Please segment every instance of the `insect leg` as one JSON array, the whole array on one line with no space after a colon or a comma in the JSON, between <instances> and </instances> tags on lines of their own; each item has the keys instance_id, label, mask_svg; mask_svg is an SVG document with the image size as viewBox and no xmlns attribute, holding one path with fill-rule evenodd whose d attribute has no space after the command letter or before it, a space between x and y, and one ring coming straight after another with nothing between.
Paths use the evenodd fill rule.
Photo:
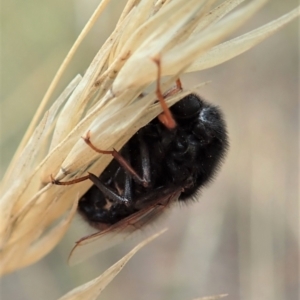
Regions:
<instances>
[{"instance_id":1,"label":"insect leg","mask_svg":"<svg viewBox=\"0 0 300 300\"><path fill-rule=\"evenodd\" d=\"M90 179L89 175L78 178L73 180L62 182L58 180L55 179L52 175L52 174L50 175L51 179L51 183L57 185L70 185L78 183L84 181L88 179Z\"/></svg>"},{"instance_id":2,"label":"insect leg","mask_svg":"<svg viewBox=\"0 0 300 300\"><path fill-rule=\"evenodd\" d=\"M176 86L167 91L163 96L164 98L172 96L172 95L176 94L182 90L182 84L180 79L178 78L176 81Z\"/></svg>"},{"instance_id":3,"label":"insect leg","mask_svg":"<svg viewBox=\"0 0 300 300\"><path fill-rule=\"evenodd\" d=\"M124 181L124 185L123 190L124 188L123 194L122 192L124 198L129 199L127 200L132 201L132 176L127 172L125 172L123 167L121 166L120 165L118 169L116 172L113 180L116 190L119 190L119 186L118 184L119 180L117 178L120 172L121 171L125 173L124 176L125 176ZM125 160L129 163L131 163L129 154L128 153L128 147L125 146L122 151L122 154Z\"/></svg>"},{"instance_id":4,"label":"insect leg","mask_svg":"<svg viewBox=\"0 0 300 300\"><path fill-rule=\"evenodd\" d=\"M149 150L143 138L140 133L138 133L138 137L140 146L140 149L141 163L143 175L144 180L148 183L148 186L151 182L151 176L150 163L150 159Z\"/></svg>"},{"instance_id":5,"label":"insect leg","mask_svg":"<svg viewBox=\"0 0 300 300\"><path fill-rule=\"evenodd\" d=\"M157 81L156 94L163 110L163 114L162 112L158 117L158 118L162 124L164 124L167 128L172 129L174 129L176 127L176 123L170 111L170 110L165 101L165 99L161 91L160 85L161 71L161 63L159 58L153 58L153 60L157 65L158 72L157 75ZM181 87L181 82L179 86ZM178 81L177 84L179 83Z\"/></svg>"},{"instance_id":6,"label":"insect leg","mask_svg":"<svg viewBox=\"0 0 300 300\"><path fill-rule=\"evenodd\" d=\"M147 188L148 184L148 183L146 179L140 177L130 164L119 152L114 149L112 151L102 150L94 146L90 140L90 131L88 131L87 136L83 138L87 145L88 145L95 151L99 153L106 154L111 154L119 163L123 168L137 183L142 185Z\"/></svg>"},{"instance_id":7,"label":"insect leg","mask_svg":"<svg viewBox=\"0 0 300 300\"><path fill-rule=\"evenodd\" d=\"M111 200L118 202L122 202L126 204L130 204L131 200L126 198L119 195L110 188L103 184L99 178L95 175L91 173L88 174L89 178L99 189L103 194L105 196Z\"/></svg>"},{"instance_id":8,"label":"insect leg","mask_svg":"<svg viewBox=\"0 0 300 300\"><path fill-rule=\"evenodd\" d=\"M111 200L118 202L121 202L126 204L130 204L131 202L131 198L127 199L125 195L125 197L120 196L111 189L103 184L99 178L95 175L91 173L88 173L89 175L79 178L69 181L62 182L54 179L52 175L50 175L52 184L59 185L70 185L78 183L86 180L89 179L96 185L103 194L105 196ZM125 183L125 188L126 186L126 181Z\"/></svg>"},{"instance_id":9,"label":"insect leg","mask_svg":"<svg viewBox=\"0 0 300 300\"><path fill-rule=\"evenodd\" d=\"M130 175L126 173L125 177L124 190L124 195L123 197L129 201L131 204L132 200L132 180Z\"/></svg>"}]
</instances>

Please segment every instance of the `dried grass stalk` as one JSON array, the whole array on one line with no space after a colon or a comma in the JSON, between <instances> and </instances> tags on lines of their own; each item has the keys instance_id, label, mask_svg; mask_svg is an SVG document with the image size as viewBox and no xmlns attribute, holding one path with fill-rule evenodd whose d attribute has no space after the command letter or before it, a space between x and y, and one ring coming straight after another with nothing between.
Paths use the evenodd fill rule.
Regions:
<instances>
[{"instance_id":1,"label":"dried grass stalk","mask_svg":"<svg viewBox=\"0 0 300 300\"><path fill-rule=\"evenodd\" d=\"M166 228L148 238L139 244L126 255L116 263L104 272L103 274L96 278L74 289L59 299L60 300L74 300L78 299L93 300L97 299L101 293L106 287L119 273L127 263L138 251L149 243L153 240L158 237L166 231ZM227 294L220 294L222 295L217 295L205 297L198 298L193 300L217 300L222 298L228 296Z\"/></svg>"},{"instance_id":2,"label":"dried grass stalk","mask_svg":"<svg viewBox=\"0 0 300 300\"><path fill-rule=\"evenodd\" d=\"M116 263L108 269L100 276L96 278L91 281L84 284L67 293L67 294L60 298L60 300L70 300L81 299L90 300L97 299L100 294L105 288L119 273L127 263L139 250L166 231L165 229L153 235L140 243L126 255Z\"/></svg>"},{"instance_id":3,"label":"dried grass stalk","mask_svg":"<svg viewBox=\"0 0 300 300\"><path fill-rule=\"evenodd\" d=\"M276 31L299 15L299 8L264 26L240 37L221 43L255 13L267 0L250 1L239 9L235 9L244 0L225 0L220 6L214 6L214 0L180 0L164 1L144 0L138 1L130 0L127 4L117 24L115 29L94 58L83 77L77 76L44 115L39 124L30 128L2 183L0 207L1 218L0 229L1 261L1 273L11 272L35 262L49 252L56 245L63 235L75 212L76 204L81 195L91 186L90 182L65 187L55 186L50 183L50 174L61 180L67 180L81 176L88 170L97 174L102 172L112 158L107 155L100 155L91 150L81 139L90 130L93 143L104 149L120 149L133 134L161 112L160 106L154 103L156 98L154 88L146 96L138 97L157 78L157 68L152 58L161 58L162 74L171 76L162 85L163 90L170 88L179 75L185 72L200 70L217 65L249 49ZM109 1L102 1L99 7L70 52L48 92L35 120L39 118L46 102L79 44ZM190 91L183 90L180 94L171 97L167 100L170 105ZM65 215L65 220L58 222Z\"/></svg>"}]
</instances>

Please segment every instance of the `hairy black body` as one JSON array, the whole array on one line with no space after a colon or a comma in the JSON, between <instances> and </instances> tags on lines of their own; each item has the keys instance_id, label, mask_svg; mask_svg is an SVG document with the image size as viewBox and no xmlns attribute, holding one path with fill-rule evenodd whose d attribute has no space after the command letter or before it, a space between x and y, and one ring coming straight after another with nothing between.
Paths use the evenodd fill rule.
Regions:
<instances>
[{"instance_id":1,"label":"hairy black body","mask_svg":"<svg viewBox=\"0 0 300 300\"><path fill-rule=\"evenodd\" d=\"M136 213L142 209L154 203L159 204L159 199L165 199L179 191L179 201L187 201L208 182L213 178L220 165L228 147L228 142L226 128L221 111L216 107L207 103L194 94L190 94L181 100L170 109L178 126L171 130L167 128L156 118L147 125L139 130L124 146L120 151L121 155L144 180L142 184L114 159L111 162L98 178L92 174L90 179L95 183L80 199L78 209L82 216L96 228L100 224L112 225Z\"/></svg>"}]
</instances>

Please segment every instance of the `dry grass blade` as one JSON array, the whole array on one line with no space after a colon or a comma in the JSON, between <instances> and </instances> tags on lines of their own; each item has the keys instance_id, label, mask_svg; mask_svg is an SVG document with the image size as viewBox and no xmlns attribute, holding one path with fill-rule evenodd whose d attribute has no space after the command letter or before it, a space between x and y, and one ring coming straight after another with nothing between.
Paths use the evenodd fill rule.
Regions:
<instances>
[{"instance_id":1,"label":"dry grass blade","mask_svg":"<svg viewBox=\"0 0 300 300\"><path fill-rule=\"evenodd\" d=\"M0 204L0 243L5 267L1 270L3 273L13 271L39 259L54 247L61 237L69 222L47 235L47 231L68 212L91 185L89 181L76 185L62 187L50 184L50 174L61 181L76 178L89 171L100 174L112 159L109 155L100 155L86 146L81 137L90 131L93 143L103 149L121 148L136 131L147 123L161 112L160 106L155 103L156 97L155 90L150 86L157 78L157 67L153 59L161 59L162 75L171 75L162 85L162 90L166 91L182 73L189 71L213 66L242 53L267 37L299 15L299 9L257 30L228 42L220 44L253 15L267 1L263 0L254 0L240 8L235 8L242 0L225 0L218 6L213 6L214 0L184 0L162 1L141 0L128 2L113 32L98 52L82 78L77 77L46 113L30 137L25 137L28 143L19 147L24 150L17 155L5 178L2 188ZM108 1L103 1L100 5L79 40L84 36ZM173 104L189 91L185 90L167 99L168 104ZM44 250L38 246L40 241L48 245ZM79 46L77 42L71 52ZM40 109L36 118L40 118Z\"/></svg>"},{"instance_id":2,"label":"dry grass blade","mask_svg":"<svg viewBox=\"0 0 300 300\"><path fill-rule=\"evenodd\" d=\"M17 189L22 189L22 185L27 183L25 178L28 176L32 176L32 171L36 166L38 160L35 158L44 156L47 152L46 144L48 143L50 133L52 129L59 110L70 94L80 82L82 76L78 75L74 79L66 88L58 99L46 113L40 123L32 134L31 138L23 150L22 157L15 163L14 168L11 169L9 177L4 179L1 185L4 194L0 201L1 215L1 221L0 234L1 240L0 244L4 243L11 230L11 226L13 225L8 223L13 221L8 219L12 217L10 213L15 203L11 201L12 193L15 197ZM24 175L23 181L14 180L14 178L19 178L19 174Z\"/></svg>"},{"instance_id":3,"label":"dry grass blade","mask_svg":"<svg viewBox=\"0 0 300 300\"><path fill-rule=\"evenodd\" d=\"M52 81L34 117L15 154L11 165L12 167L23 149L23 148L29 140L34 129L37 125L38 121L43 113L47 104L49 101L57 85L73 57L78 48L88 33L102 13L107 5L111 0L103 0L99 5L75 42L64 60ZM9 169L8 172L9 175Z\"/></svg>"},{"instance_id":4,"label":"dry grass blade","mask_svg":"<svg viewBox=\"0 0 300 300\"><path fill-rule=\"evenodd\" d=\"M162 234L167 230L165 229L153 235L145 240L139 244L132 250L126 255L111 267L105 271L102 275L95 279L73 290L61 298L59 300L72 300L79 299L92 300L97 298L103 290L114 278L123 268L132 257L134 255L143 247Z\"/></svg>"},{"instance_id":5,"label":"dry grass blade","mask_svg":"<svg viewBox=\"0 0 300 300\"><path fill-rule=\"evenodd\" d=\"M112 89L115 95L119 95L124 90L148 84L154 81L157 75L156 66L150 58L161 56L163 65L162 70L162 75L172 75L177 74L185 69L202 54L231 34L238 27L247 21L266 1L264 0L258 0L252 2L232 15L223 20L221 24L217 24L207 28L203 32L190 36L183 42L171 49L168 48L168 41L171 41L170 34L172 32L160 31L154 35L154 33L136 50L135 54L130 57L127 62L121 70L113 84ZM184 6L192 6L194 14L188 15L186 22L194 18L198 11L202 6L201 2L193 3L189 1ZM174 13L172 8L164 12L164 18L169 18ZM157 22L161 21L160 18L155 18L148 26L157 26ZM173 33L173 38L178 38L177 34L183 34L177 31ZM182 26L187 30L188 28L183 22ZM132 76L128 77L129 71ZM159 43L154 42L159 39ZM193 26L193 23L187 23Z\"/></svg>"},{"instance_id":6,"label":"dry grass blade","mask_svg":"<svg viewBox=\"0 0 300 300\"><path fill-rule=\"evenodd\" d=\"M254 30L243 35L214 47L209 51L200 57L188 68L187 72L191 72L195 71L202 70L213 67L231 59L243 53L252 48L286 25L294 19L300 15L300 7L299 7L279 18L261 27Z\"/></svg>"},{"instance_id":7,"label":"dry grass blade","mask_svg":"<svg viewBox=\"0 0 300 300\"><path fill-rule=\"evenodd\" d=\"M14 247L14 256L20 258L20 260L16 262L15 260L7 259L10 255L6 255L6 251L11 253L11 249L8 247L5 251L1 253L1 269L4 273L8 273L14 270L16 263L20 267L25 267L31 264L51 251L55 247L67 230L72 219L73 218L77 208L77 204L78 203L74 202L73 206L66 218L61 221L39 239L38 238L43 234L42 230L37 230L29 232L28 234L24 236L19 245L23 245L18 248ZM41 215L40 223L41 225L46 216L48 211ZM23 246L28 247L27 252L23 256ZM26 244L31 240L36 240L37 242L33 244Z\"/></svg>"}]
</instances>

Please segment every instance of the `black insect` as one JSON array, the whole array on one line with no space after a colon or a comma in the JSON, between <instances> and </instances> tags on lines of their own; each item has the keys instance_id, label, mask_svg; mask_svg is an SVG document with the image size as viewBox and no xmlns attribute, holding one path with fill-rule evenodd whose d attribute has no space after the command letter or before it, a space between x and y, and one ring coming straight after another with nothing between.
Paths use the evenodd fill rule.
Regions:
<instances>
[{"instance_id":1,"label":"black insect","mask_svg":"<svg viewBox=\"0 0 300 300\"><path fill-rule=\"evenodd\" d=\"M204 101L198 96L190 93L171 108L171 112L178 126L171 130L164 125L156 118L136 133L118 153L118 160L114 159L101 174L99 178L93 174L89 175L94 184L80 199L78 209L81 214L96 228L105 224L112 225L152 204L165 205L169 200L167 196L178 195L178 201L187 201L207 183L212 179L223 158L228 145L225 124L220 110ZM121 159L129 166L120 164Z\"/></svg>"},{"instance_id":2,"label":"black insect","mask_svg":"<svg viewBox=\"0 0 300 300\"><path fill-rule=\"evenodd\" d=\"M190 201L214 176L219 168L228 147L226 127L221 111L216 107L206 102L195 94L189 94L169 109L165 105L164 98L160 92L158 81L157 95L164 109L164 113L139 130L124 146L120 151L104 151L97 148L91 143L89 133L84 141L96 151L105 154L111 154L115 157L99 177L91 173L83 178L64 183L53 180L54 184L72 184L89 178L94 184L79 200L78 211L91 225L101 231L83 238L77 244L73 250L94 240L117 231L123 233L129 234L157 217L171 204L177 201L184 202ZM177 89L182 89L179 80ZM92 251L97 252L94 246Z\"/></svg>"}]
</instances>

